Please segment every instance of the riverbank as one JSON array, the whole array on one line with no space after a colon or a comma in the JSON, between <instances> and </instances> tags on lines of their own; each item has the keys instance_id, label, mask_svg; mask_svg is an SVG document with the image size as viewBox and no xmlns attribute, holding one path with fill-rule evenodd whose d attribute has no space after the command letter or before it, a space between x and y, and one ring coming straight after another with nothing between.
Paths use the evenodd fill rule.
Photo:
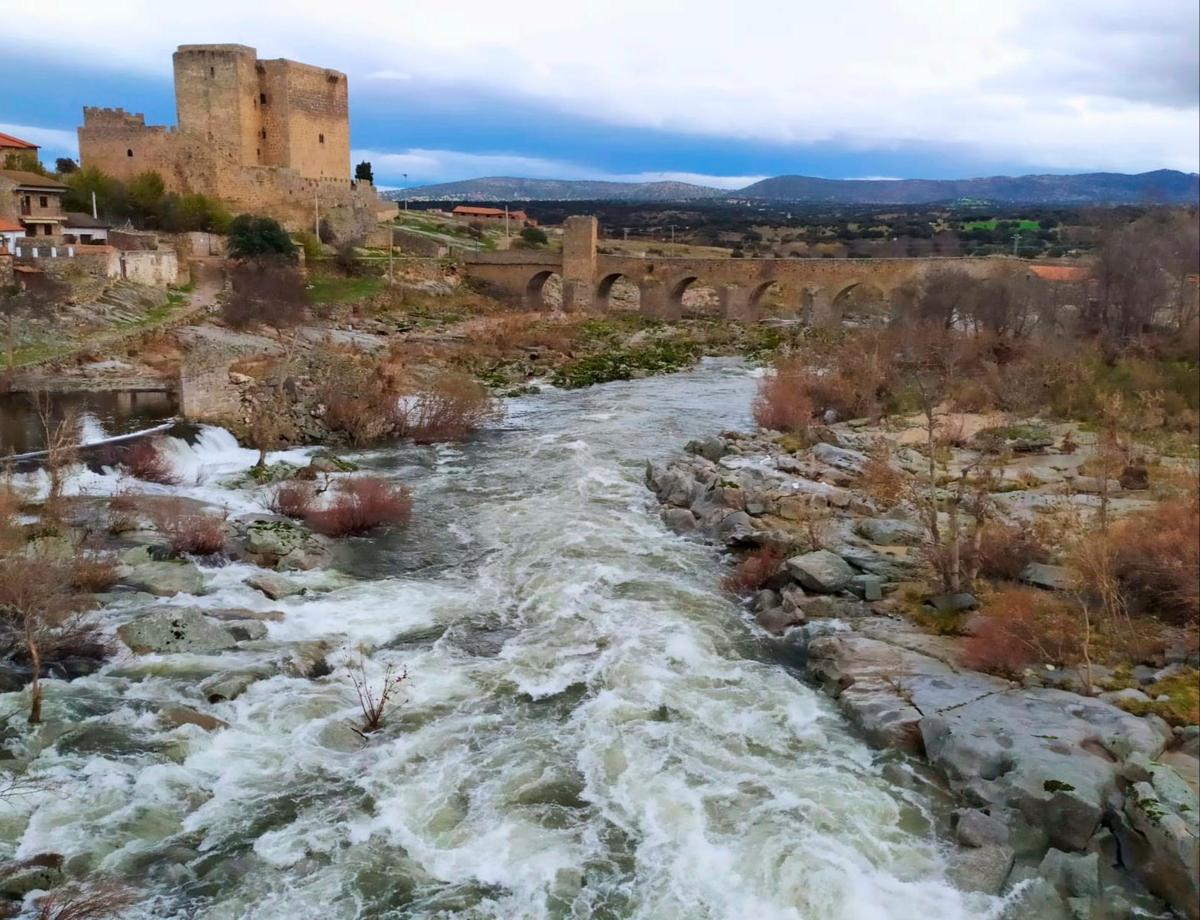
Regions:
<instances>
[{"instance_id":1,"label":"riverbank","mask_svg":"<svg viewBox=\"0 0 1200 920\"><path fill-rule=\"evenodd\" d=\"M961 846L951 859L951 876L965 888L1010 896L1016 917L1129 917L1139 910L1159 914L1168 902L1180 916L1196 917L1197 834L1200 738L1194 695L1200 661L1194 632L1164 628L1143 658L1116 666L1064 667L1047 656L1029 655L1029 665L999 677L963 664L994 648L991 587L976 598L969 584L949 593L930 572L928 523L920 509L922 480L931 463L917 448L924 439L920 418L883 428L861 420L812 429L810 441L774 434L725 434L691 442L685 457L647 469L647 483L665 506L662 519L676 531L727 547L737 561L727 586L747 595L746 616L771 635L806 680L825 691L873 746L920 758L955 795L954 835ZM1018 533L1061 525L1077 528L1103 504L1112 518L1152 510L1179 480L1169 459L1123 486L1084 475L1095 462L1095 437L1071 425L996 428L996 421L963 416L938 421L957 432L958 447L944 445L937 460L939 503L954 502L961 477L979 472L981 455L996 453L985 488L971 490L988 507L987 520ZM1047 557L1019 567L1010 577L1027 591L1070 599L1082 591L1067 568ZM940 527L956 527L942 511Z\"/></svg>"}]
</instances>

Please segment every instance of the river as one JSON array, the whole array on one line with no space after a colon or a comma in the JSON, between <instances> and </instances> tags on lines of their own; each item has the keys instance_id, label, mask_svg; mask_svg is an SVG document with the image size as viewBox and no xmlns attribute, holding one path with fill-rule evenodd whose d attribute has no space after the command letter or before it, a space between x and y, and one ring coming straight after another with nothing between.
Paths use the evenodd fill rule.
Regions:
<instances>
[{"instance_id":1,"label":"river","mask_svg":"<svg viewBox=\"0 0 1200 920\"><path fill-rule=\"evenodd\" d=\"M254 683L237 700L208 706L195 688L199 677L218 668L249 667L266 652L235 652L213 657L126 658L72 684L47 683L47 720L85 723L52 745L53 724L33 743L10 727L8 747L55 786L0 806L0 844L10 853L63 852L70 866L122 876L143 894L136 917L277 920L376 918L610 918L725 920L950 920L990 916L997 902L950 887L931 815L936 803L885 778L887 760L855 736L830 701L789 674L774 644L720 591L717 550L666 531L643 483L645 461L669 458L688 439L747 425L754 373L734 361L708 361L690 373L510 399L506 422L462 447L396 447L357 454L358 462L402 479L415 491L415 519L404 533L347 543L341 573L306 573L310 594L273 603L240 583L252 568L238 563L208 570L203 606L283 609L287 618L269 626L272 641L336 638L335 673L313 681L277 675ZM221 487L218 480L255 459L220 431L208 430L198 444L173 446L189 483L176 490L250 511L259 499ZM366 666L377 680L387 663L408 670L402 702L366 745L350 729L359 712L344 664L359 660L361 646L374 648ZM205 709L229 724L219 731L161 727L159 713L179 704ZM113 477L84 472L76 486L98 492L115 487ZM16 725L23 695L6 694L2 712Z\"/></svg>"}]
</instances>

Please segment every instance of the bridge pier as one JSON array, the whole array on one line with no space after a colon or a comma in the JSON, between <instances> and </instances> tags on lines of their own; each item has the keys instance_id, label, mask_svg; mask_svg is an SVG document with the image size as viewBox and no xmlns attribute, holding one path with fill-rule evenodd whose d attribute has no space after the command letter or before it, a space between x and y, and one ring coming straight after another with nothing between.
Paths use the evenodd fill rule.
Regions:
<instances>
[{"instance_id":1,"label":"bridge pier","mask_svg":"<svg viewBox=\"0 0 1200 920\"><path fill-rule=\"evenodd\" d=\"M680 305L671 303L665 284L658 280L649 279L639 282L640 302L640 312L647 317L667 321L677 321L682 317L682 311Z\"/></svg>"},{"instance_id":2,"label":"bridge pier","mask_svg":"<svg viewBox=\"0 0 1200 920\"><path fill-rule=\"evenodd\" d=\"M758 322L760 313L757 304L751 304L751 290L740 285L731 284L721 287L719 294L719 300L722 318L735 322L754 323Z\"/></svg>"}]
</instances>

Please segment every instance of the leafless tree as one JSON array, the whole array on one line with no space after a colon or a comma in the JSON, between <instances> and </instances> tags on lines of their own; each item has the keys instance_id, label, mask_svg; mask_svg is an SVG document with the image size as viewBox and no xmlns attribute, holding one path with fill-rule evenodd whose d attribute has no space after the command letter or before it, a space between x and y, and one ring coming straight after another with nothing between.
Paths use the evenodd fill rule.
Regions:
<instances>
[{"instance_id":1,"label":"leafless tree","mask_svg":"<svg viewBox=\"0 0 1200 920\"><path fill-rule=\"evenodd\" d=\"M42 429L46 454L45 461L50 487L45 504L46 511L52 515L56 514L60 506L65 472L77 458L81 440L80 417L77 409L69 408L56 416L50 396L46 393L38 393L32 399Z\"/></svg>"},{"instance_id":2,"label":"leafless tree","mask_svg":"<svg viewBox=\"0 0 1200 920\"><path fill-rule=\"evenodd\" d=\"M365 739L367 735L381 728L386 711L403 684L407 679L407 672L402 668L398 673L390 663L386 666L382 682L377 690L372 684L366 672L366 662L360 660L356 667L350 668L350 677L355 688L363 718L362 728L354 730Z\"/></svg>"},{"instance_id":3,"label":"leafless tree","mask_svg":"<svg viewBox=\"0 0 1200 920\"><path fill-rule=\"evenodd\" d=\"M137 900L134 891L124 886L110 881L94 881L90 883L67 885L39 899L37 920L99 920L110 917L117 917Z\"/></svg>"}]
</instances>

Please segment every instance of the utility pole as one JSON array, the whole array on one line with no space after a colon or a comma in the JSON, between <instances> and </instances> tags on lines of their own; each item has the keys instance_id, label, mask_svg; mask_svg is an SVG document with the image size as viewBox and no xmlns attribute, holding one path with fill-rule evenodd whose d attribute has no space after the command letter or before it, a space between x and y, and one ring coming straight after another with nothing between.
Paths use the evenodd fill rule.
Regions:
<instances>
[{"instance_id":1,"label":"utility pole","mask_svg":"<svg viewBox=\"0 0 1200 920\"><path fill-rule=\"evenodd\" d=\"M98 219L96 194L94 190L91 193L92 211L93 219Z\"/></svg>"},{"instance_id":2,"label":"utility pole","mask_svg":"<svg viewBox=\"0 0 1200 920\"><path fill-rule=\"evenodd\" d=\"M408 184L408 174L403 172L403 187L404 209L407 213L408 209L408 192L407 188Z\"/></svg>"},{"instance_id":3,"label":"utility pole","mask_svg":"<svg viewBox=\"0 0 1200 920\"><path fill-rule=\"evenodd\" d=\"M1020 235L1020 231L1019 230L1014 233L1013 240L1013 255L1015 258L1018 254L1018 247Z\"/></svg>"},{"instance_id":4,"label":"utility pole","mask_svg":"<svg viewBox=\"0 0 1200 920\"><path fill-rule=\"evenodd\" d=\"M623 240L626 241L628 240L628 235L629 229L630 228L627 227L623 228Z\"/></svg>"},{"instance_id":5,"label":"utility pole","mask_svg":"<svg viewBox=\"0 0 1200 920\"><path fill-rule=\"evenodd\" d=\"M389 285L394 283L393 263L394 253L394 225L389 225L389 248L388 271Z\"/></svg>"},{"instance_id":6,"label":"utility pole","mask_svg":"<svg viewBox=\"0 0 1200 920\"><path fill-rule=\"evenodd\" d=\"M671 224L670 227L670 241L672 245L675 243L675 225Z\"/></svg>"},{"instance_id":7,"label":"utility pole","mask_svg":"<svg viewBox=\"0 0 1200 920\"><path fill-rule=\"evenodd\" d=\"M510 241L509 219L509 209L507 204L505 204L504 212L505 228L505 236L506 244Z\"/></svg>"},{"instance_id":8,"label":"utility pole","mask_svg":"<svg viewBox=\"0 0 1200 920\"><path fill-rule=\"evenodd\" d=\"M319 194L315 193L314 196L314 232L317 237L318 241L320 241L320 229L319 206Z\"/></svg>"}]
</instances>

